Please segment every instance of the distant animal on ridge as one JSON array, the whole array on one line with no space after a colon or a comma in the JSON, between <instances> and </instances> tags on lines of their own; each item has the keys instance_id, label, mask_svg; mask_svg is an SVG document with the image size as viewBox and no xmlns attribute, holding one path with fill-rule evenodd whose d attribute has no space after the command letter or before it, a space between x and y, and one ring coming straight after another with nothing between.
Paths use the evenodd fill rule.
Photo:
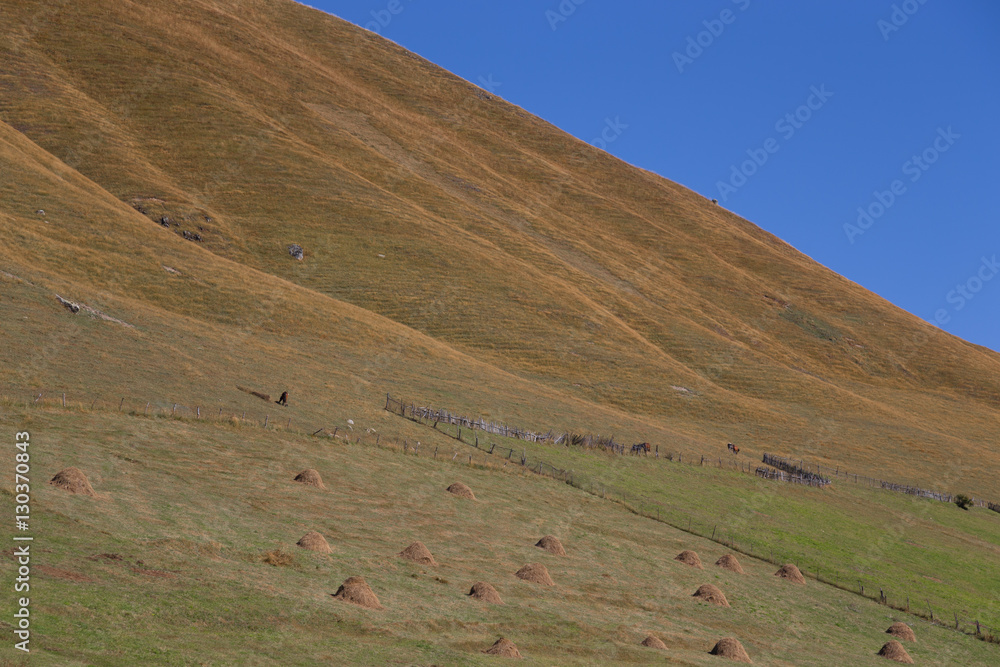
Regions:
<instances>
[{"instance_id":1,"label":"distant animal on ridge","mask_svg":"<svg viewBox=\"0 0 1000 667\"><path fill-rule=\"evenodd\" d=\"M288 393L289 392L285 391L280 395L280 398L275 402L280 405L287 406L287 399Z\"/></svg>"},{"instance_id":2,"label":"distant animal on ridge","mask_svg":"<svg viewBox=\"0 0 1000 667\"><path fill-rule=\"evenodd\" d=\"M740 450L740 448L732 443L728 443L727 446L729 450L735 454L739 454Z\"/></svg>"}]
</instances>

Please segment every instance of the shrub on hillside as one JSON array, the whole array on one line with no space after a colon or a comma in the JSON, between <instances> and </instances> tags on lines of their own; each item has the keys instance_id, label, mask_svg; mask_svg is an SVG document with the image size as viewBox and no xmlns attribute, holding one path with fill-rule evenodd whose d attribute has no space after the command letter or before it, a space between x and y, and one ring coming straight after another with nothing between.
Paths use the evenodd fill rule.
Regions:
<instances>
[{"instance_id":1,"label":"shrub on hillside","mask_svg":"<svg viewBox=\"0 0 1000 667\"><path fill-rule=\"evenodd\" d=\"M962 494L957 494L954 499L954 503L960 508L964 510L968 510L972 506L973 500L969 496Z\"/></svg>"}]
</instances>

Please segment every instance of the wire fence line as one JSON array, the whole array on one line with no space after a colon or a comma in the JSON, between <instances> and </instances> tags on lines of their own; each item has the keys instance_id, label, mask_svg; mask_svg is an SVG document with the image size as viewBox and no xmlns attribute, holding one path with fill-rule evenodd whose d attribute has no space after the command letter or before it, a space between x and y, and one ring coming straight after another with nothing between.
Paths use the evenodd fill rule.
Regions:
<instances>
[{"instance_id":1,"label":"wire fence line","mask_svg":"<svg viewBox=\"0 0 1000 667\"><path fill-rule=\"evenodd\" d=\"M530 459L525 451L482 441L474 434L470 442L463 438L460 425L455 434L439 431L483 452L485 457L498 456L533 473L551 477L590 494L619 504L630 512L725 546L734 551L778 566L791 562L798 563L803 574L820 582L861 596L886 606L977 637L983 640L1000 643L1000 638L978 620L952 611L953 622L935 611L928 600L926 606L911 604L910 595L896 593L886 586L858 579L838 577L833 568L826 568L800 554L766 540L753 538L752 533L736 532L704 519L688 510L666 504L584 475L578 475L538 459ZM815 486L826 486L830 481L821 482L817 473L796 474L770 468L753 468L752 464L734 461L727 464L722 458L712 459L702 457L688 460L690 464L702 466L706 464L735 469L748 474L760 474L759 470L768 470L770 477ZM392 413L435 429L432 418L436 411L424 410L399 401L394 404L387 400L387 406L399 408ZM668 454L663 460L674 461L674 454ZM681 462L679 454L675 461Z\"/></svg>"}]
</instances>

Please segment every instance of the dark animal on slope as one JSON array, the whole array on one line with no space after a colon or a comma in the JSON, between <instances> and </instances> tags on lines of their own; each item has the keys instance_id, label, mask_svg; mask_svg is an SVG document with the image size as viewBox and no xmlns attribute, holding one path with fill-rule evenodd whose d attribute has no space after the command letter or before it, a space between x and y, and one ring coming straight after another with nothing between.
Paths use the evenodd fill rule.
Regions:
<instances>
[{"instance_id":1,"label":"dark animal on slope","mask_svg":"<svg viewBox=\"0 0 1000 667\"><path fill-rule=\"evenodd\" d=\"M639 443L632 446L631 451L632 454L648 454L651 449L651 445L647 442Z\"/></svg>"},{"instance_id":2,"label":"dark animal on slope","mask_svg":"<svg viewBox=\"0 0 1000 667\"><path fill-rule=\"evenodd\" d=\"M280 405L287 406L287 400L288 392L284 391L276 402L276 403Z\"/></svg>"},{"instance_id":3,"label":"dark animal on slope","mask_svg":"<svg viewBox=\"0 0 1000 667\"><path fill-rule=\"evenodd\" d=\"M729 450L735 454L739 454L740 450L740 448L732 443L728 443L727 446Z\"/></svg>"}]
</instances>

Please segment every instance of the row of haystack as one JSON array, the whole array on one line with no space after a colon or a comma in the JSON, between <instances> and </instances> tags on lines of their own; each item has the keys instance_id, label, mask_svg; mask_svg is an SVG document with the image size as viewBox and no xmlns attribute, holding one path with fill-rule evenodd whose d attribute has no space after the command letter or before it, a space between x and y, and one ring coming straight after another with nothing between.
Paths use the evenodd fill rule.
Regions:
<instances>
[{"instance_id":1,"label":"row of haystack","mask_svg":"<svg viewBox=\"0 0 1000 667\"><path fill-rule=\"evenodd\" d=\"M383 609L377 596L362 576L351 576L344 581L332 597L370 609ZM49 483L68 492L94 497L98 496L86 476L79 468L69 467L57 473ZM747 663L752 662L742 645L736 638L728 637L718 641L708 653ZM545 566L540 563L528 563L514 574L523 581L551 586L555 584ZM433 566L438 565L430 551L421 541L416 541L399 553L399 557L422 565ZM319 553L330 554L332 550L324 536L315 531L309 531L296 543L299 547ZM503 604L501 597L495 588L487 582L479 581L474 584L467 595L490 604ZM719 588L711 584L704 584L691 596L717 606L730 607L727 598ZM899 640L889 640L876 655L911 665L913 661ZM483 653L504 657L522 657L516 645L508 639L502 637ZM566 556L565 548L555 536L545 535L534 545L556 556ZM322 489L326 488L318 471L307 468L294 477L294 481ZM773 575L800 584L805 584L805 578L794 564L785 564ZM896 622L885 632L904 641L917 641L912 630L906 623ZM732 554L725 554L714 563L718 567L739 574L746 574L738 561ZM676 555L675 560L699 569L704 569L697 552L686 550ZM447 488L448 493L471 500L477 499L471 489L463 483L457 482ZM640 644L655 649L668 649L664 641L650 634Z\"/></svg>"}]
</instances>

